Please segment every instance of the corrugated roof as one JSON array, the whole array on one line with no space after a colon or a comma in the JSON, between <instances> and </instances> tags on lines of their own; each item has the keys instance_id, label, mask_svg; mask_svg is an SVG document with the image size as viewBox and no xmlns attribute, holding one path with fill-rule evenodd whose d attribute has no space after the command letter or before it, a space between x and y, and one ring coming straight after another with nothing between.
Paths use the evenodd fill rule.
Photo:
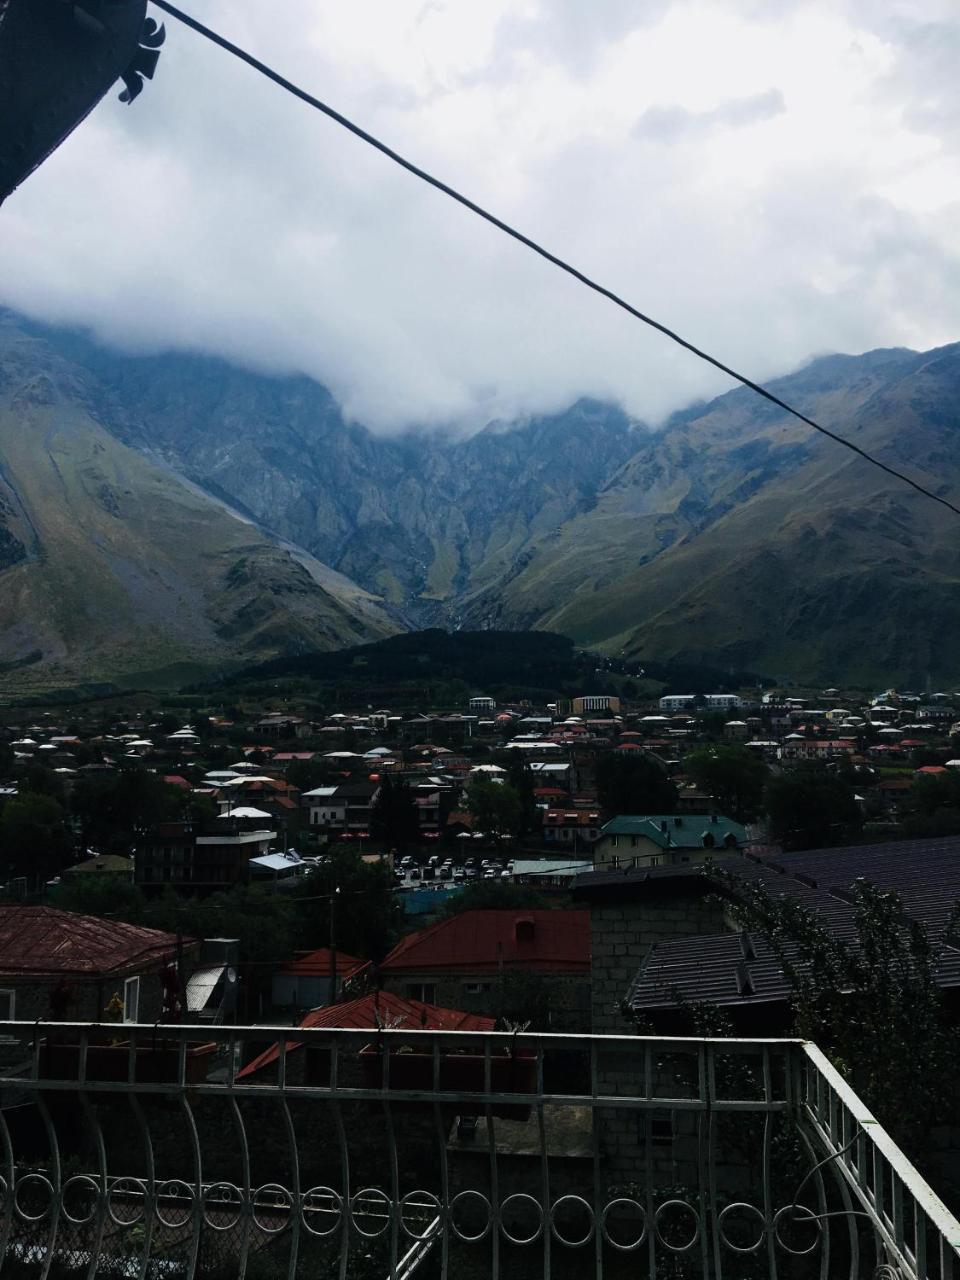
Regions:
<instances>
[{"instance_id":1,"label":"corrugated roof","mask_svg":"<svg viewBox=\"0 0 960 1280\"><path fill-rule=\"evenodd\" d=\"M433 969L470 971L495 970L501 965L510 968L588 972L590 965L590 913L585 910L474 910L461 913L404 938L384 960L380 968L385 972ZM528 922L518 930L518 922Z\"/></svg>"},{"instance_id":2,"label":"corrugated roof","mask_svg":"<svg viewBox=\"0 0 960 1280\"><path fill-rule=\"evenodd\" d=\"M66 912L43 906L1 906L0 911L0 976L50 975L82 977L118 974L167 962L176 956L177 941L174 935L117 921Z\"/></svg>"},{"instance_id":3,"label":"corrugated roof","mask_svg":"<svg viewBox=\"0 0 960 1280\"><path fill-rule=\"evenodd\" d=\"M494 1030L496 1019L431 1005L416 1000L405 999L387 991L371 992L353 1001L322 1007L307 1014L300 1024L301 1028L337 1028L366 1029L390 1028L404 1030L463 1031L485 1032ZM253 1075L279 1059L279 1047L275 1044L238 1072L238 1079ZM285 1047L288 1053L300 1048L300 1044L288 1041Z\"/></svg>"},{"instance_id":4,"label":"corrugated roof","mask_svg":"<svg viewBox=\"0 0 960 1280\"><path fill-rule=\"evenodd\" d=\"M960 895L960 836L941 839L898 842L777 854L776 858L728 858L714 864L745 880L761 881L773 896L788 896L814 911L822 924L838 939L852 939L856 934L851 892L857 879L897 893L910 917L922 923L934 939L940 936ZM725 1004L740 1004L787 999L790 988L773 953L762 938L751 936L746 954L739 935L733 932L709 936L681 937L654 945L647 953L629 997L635 1009L674 1008L677 992L686 1000ZM960 987L960 951L944 946L938 958L937 977L942 987ZM710 880L710 867L697 869L696 874Z\"/></svg>"}]
</instances>

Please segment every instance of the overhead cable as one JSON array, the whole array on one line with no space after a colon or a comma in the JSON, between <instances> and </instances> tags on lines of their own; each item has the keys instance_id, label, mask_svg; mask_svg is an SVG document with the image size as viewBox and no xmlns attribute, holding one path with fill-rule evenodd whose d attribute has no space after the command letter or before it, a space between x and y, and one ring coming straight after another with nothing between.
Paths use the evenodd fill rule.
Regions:
<instances>
[{"instance_id":1,"label":"overhead cable","mask_svg":"<svg viewBox=\"0 0 960 1280\"><path fill-rule=\"evenodd\" d=\"M960 507L897 469L885 463L863 448L812 419L761 384L742 374L636 307L614 292L446 183L419 167L335 109L286 78L251 54L165 0L151 0L157 7L242 61L302 101L319 111L407 171L449 197L596 293L606 298L635 318L802 422L960 517Z\"/></svg>"}]
</instances>

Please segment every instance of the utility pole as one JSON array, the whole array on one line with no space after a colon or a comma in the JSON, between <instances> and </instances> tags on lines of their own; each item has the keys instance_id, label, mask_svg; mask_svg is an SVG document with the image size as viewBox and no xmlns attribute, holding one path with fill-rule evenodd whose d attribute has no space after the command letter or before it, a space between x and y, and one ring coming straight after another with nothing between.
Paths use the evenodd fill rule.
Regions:
<instances>
[{"instance_id":1,"label":"utility pole","mask_svg":"<svg viewBox=\"0 0 960 1280\"><path fill-rule=\"evenodd\" d=\"M336 902L340 891L339 887L331 886L329 923L330 983L329 1003L334 1004L338 1002L337 979L336 915Z\"/></svg>"}]
</instances>

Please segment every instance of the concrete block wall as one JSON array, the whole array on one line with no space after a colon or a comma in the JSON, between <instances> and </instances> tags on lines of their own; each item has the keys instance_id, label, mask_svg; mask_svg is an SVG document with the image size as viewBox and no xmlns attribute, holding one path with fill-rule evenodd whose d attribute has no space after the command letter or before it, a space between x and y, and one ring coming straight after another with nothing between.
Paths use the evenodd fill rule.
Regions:
<instances>
[{"instance_id":1,"label":"concrete block wall","mask_svg":"<svg viewBox=\"0 0 960 1280\"><path fill-rule=\"evenodd\" d=\"M592 1029L595 1034L624 1034L632 1027L619 1010L651 945L657 942L693 934L703 935L724 932L727 927L722 907L704 898L678 897L591 903L592 998Z\"/></svg>"}]
</instances>

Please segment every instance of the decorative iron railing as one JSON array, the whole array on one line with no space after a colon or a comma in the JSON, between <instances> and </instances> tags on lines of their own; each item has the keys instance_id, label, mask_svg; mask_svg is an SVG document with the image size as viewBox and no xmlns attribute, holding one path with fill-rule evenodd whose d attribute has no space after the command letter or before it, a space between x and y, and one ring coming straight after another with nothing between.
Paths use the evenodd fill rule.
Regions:
<instances>
[{"instance_id":1,"label":"decorative iron railing","mask_svg":"<svg viewBox=\"0 0 960 1280\"><path fill-rule=\"evenodd\" d=\"M0 1252L6 1273L46 1280L173 1280L329 1276L345 1280L471 1277L708 1277L731 1279L890 1276L919 1280L960 1278L960 1226L818 1050L803 1042L378 1031L7 1023L0 1028L0 1181Z\"/></svg>"}]
</instances>

